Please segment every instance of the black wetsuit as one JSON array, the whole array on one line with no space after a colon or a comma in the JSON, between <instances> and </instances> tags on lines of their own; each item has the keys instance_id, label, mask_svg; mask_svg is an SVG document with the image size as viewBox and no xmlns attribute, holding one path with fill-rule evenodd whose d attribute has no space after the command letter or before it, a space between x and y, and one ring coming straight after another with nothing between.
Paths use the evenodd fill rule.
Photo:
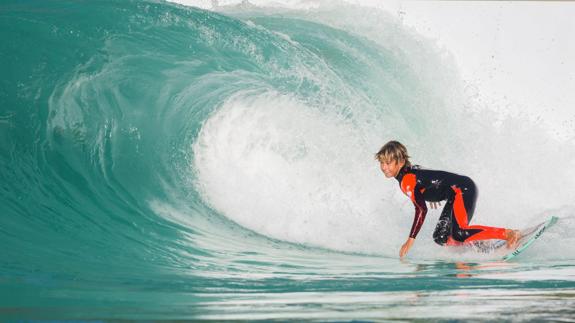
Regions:
<instances>
[{"instance_id":1,"label":"black wetsuit","mask_svg":"<svg viewBox=\"0 0 575 323\"><path fill-rule=\"evenodd\" d=\"M474 240L497 239L505 239L505 229L476 225L472 226L468 225L473 215L478 192L474 183L469 177L443 171L422 169L418 166L404 166L396 177L402 190L412 201L415 207L415 215L409 237L415 238L420 230L427 213L426 201L433 202L446 201L443 210L433 234L434 241L441 245L446 244L450 245Z\"/></svg>"}]
</instances>

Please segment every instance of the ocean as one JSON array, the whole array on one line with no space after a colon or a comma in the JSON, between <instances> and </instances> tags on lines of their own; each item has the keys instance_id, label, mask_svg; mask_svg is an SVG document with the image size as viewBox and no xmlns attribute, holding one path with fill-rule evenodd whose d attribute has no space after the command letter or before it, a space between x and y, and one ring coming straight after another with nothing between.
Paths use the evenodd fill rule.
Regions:
<instances>
[{"instance_id":1,"label":"ocean","mask_svg":"<svg viewBox=\"0 0 575 323\"><path fill-rule=\"evenodd\" d=\"M506 106L492 106L471 94L449 52L382 11L340 2L308 9L238 5L211 11L158 1L5 0L0 8L0 320L115 320L442 321L575 321L575 272L573 195L575 191L575 146L572 140L561 140L531 116L507 112ZM500 261L501 255L456 251L435 245L431 236L441 210L431 210L411 252L403 261L397 256L413 220L413 205L400 191L396 180L384 178L373 156L386 141L396 139L407 145L414 163L467 175L475 180L480 192L473 223L524 229L555 214L560 220L527 251L510 262Z\"/></svg>"}]
</instances>

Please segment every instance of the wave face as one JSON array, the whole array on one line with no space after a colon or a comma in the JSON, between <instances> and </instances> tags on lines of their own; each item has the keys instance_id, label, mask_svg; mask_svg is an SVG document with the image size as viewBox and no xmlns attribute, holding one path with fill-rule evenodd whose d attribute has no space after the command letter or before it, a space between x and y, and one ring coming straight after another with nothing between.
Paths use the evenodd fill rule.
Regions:
<instances>
[{"instance_id":1,"label":"wave face","mask_svg":"<svg viewBox=\"0 0 575 323\"><path fill-rule=\"evenodd\" d=\"M0 188L0 244L4 253L0 260L0 293L7 315L47 318L188 318L219 319L296 318L298 313L313 314L314 293L333 292L328 302L339 304L353 292L395 292L459 288L456 279L446 285L440 278L461 268L445 264L460 257L477 261L477 255L454 255L432 244L430 234L436 220L432 211L412 257L431 263L423 272L439 279L424 282L414 273L421 267L402 267L394 259L411 223L411 207L392 181L385 180L372 156L386 140L399 139L407 145L417 163L471 175L482 190L476 218L484 224L523 227L551 214L562 215L561 226L549 232L550 240L564 238L574 225L570 214L575 183L573 144L559 143L527 118L510 118L468 100L448 53L442 52L383 13L343 5L306 11L238 8L219 13L153 1L9 1L0 7ZM561 239L564 252L545 242L533 249L532 257L550 266L573 259L573 238ZM508 286L550 288L557 283L516 282L511 274L494 283ZM264 309L278 298L293 307ZM326 306L318 317L334 320ZM573 288L572 280L564 278L564 287ZM516 272L515 266L496 270ZM409 299L411 294L393 294ZM292 295L305 292L303 299Z\"/></svg>"}]
</instances>

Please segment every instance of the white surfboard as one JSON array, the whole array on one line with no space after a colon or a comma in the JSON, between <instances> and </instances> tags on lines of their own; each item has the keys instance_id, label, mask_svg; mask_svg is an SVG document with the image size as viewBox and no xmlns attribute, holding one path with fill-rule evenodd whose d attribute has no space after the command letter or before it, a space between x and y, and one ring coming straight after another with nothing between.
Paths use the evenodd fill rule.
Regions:
<instances>
[{"instance_id":1,"label":"white surfboard","mask_svg":"<svg viewBox=\"0 0 575 323\"><path fill-rule=\"evenodd\" d=\"M552 215L548 220L533 227L525 230L521 230L522 236L519 240L517 246L514 250L503 257L502 260L507 261L514 258L523 252L534 242L541 237L541 236L546 230L557 222L558 218Z\"/></svg>"},{"instance_id":2,"label":"white surfboard","mask_svg":"<svg viewBox=\"0 0 575 323\"><path fill-rule=\"evenodd\" d=\"M545 230L557 222L558 218L554 216L550 216L547 220L536 225L522 230L520 230L521 236L517 243L517 247L510 251L508 249L505 253L505 256L503 256L502 260L507 261L517 256L523 252L542 235ZM474 241L466 245L455 247L459 249L462 248L468 250L470 249L474 252L487 254L496 253L502 253L506 248L506 240L496 240L492 239L490 240L484 240Z\"/></svg>"}]
</instances>

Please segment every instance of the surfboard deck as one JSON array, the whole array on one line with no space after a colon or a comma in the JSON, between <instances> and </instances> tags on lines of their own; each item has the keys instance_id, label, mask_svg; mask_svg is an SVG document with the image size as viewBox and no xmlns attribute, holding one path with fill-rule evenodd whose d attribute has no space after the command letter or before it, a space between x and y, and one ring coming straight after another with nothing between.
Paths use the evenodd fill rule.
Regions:
<instances>
[{"instance_id":1,"label":"surfboard deck","mask_svg":"<svg viewBox=\"0 0 575 323\"><path fill-rule=\"evenodd\" d=\"M557 222L558 218L554 216L551 216L545 221L531 227L521 230L521 237L518 241L516 248L510 251L507 251L501 259L507 261L514 258L523 252L541 236L543 232ZM470 249L474 252L487 254L496 253L501 253L506 247L506 240L483 240L481 241L474 241L463 247L468 250Z\"/></svg>"},{"instance_id":2,"label":"surfboard deck","mask_svg":"<svg viewBox=\"0 0 575 323\"><path fill-rule=\"evenodd\" d=\"M518 246L511 252L505 255L501 260L507 261L514 258L523 252L541 236L546 230L557 222L558 218L552 215L548 220L540 224L528 229L525 233L522 230L522 236L518 242Z\"/></svg>"}]
</instances>

